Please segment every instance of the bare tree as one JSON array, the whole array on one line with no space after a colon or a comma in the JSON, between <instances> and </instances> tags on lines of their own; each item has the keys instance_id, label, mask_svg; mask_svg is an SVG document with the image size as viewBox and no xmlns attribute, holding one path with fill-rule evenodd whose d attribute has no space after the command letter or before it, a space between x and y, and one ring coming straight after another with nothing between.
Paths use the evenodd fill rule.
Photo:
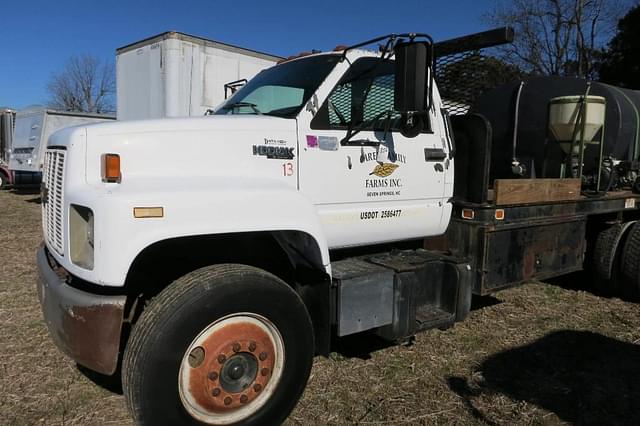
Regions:
<instances>
[{"instance_id":1,"label":"bare tree","mask_svg":"<svg viewBox=\"0 0 640 426\"><path fill-rule=\"evenodd\" d=\"M61 72L53 74L46 88L51 98L49 104L52 108L68 111L76 111L102 113L115 111L114 101L115 89L115 73L113 63L106 61L102 61L89 53L77 56L72 56L67 62Z\"/></svg>"},{"instance_id":2,"label":"bare tree","mask_svg":"<svg viewBox=\"0 0 640 426\"><path fill-rule=\"evenodd\" d=\"M615 28L614 24L626 10L625 6L630 0L517 0L503 1L497 0L494 9L486 18L493 24L514 26L516 33L516 40L513 45L504 48L505 58L536 74L547 75L566 75L593 78L597 72L598 58L602 48Z\"/></svg>"}]
</instances>

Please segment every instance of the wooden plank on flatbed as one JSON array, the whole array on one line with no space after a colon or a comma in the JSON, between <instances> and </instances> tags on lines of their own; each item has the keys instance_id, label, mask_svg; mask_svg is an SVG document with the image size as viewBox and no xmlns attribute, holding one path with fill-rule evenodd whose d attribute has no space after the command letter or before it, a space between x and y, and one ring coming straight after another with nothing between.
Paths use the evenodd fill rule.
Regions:
<instances>
[{"instance_id":1,"label":"wooden plank on flatbed","mask_svg":"<svg viewBox=\"0 0 640 426\"><path fill-rule=\"evenodd\" d=\"M580 198L581 183L581 179L495 179L494 185L496 205L527 204L547 202L575 200Z\"/></svg>"}]
</instances>

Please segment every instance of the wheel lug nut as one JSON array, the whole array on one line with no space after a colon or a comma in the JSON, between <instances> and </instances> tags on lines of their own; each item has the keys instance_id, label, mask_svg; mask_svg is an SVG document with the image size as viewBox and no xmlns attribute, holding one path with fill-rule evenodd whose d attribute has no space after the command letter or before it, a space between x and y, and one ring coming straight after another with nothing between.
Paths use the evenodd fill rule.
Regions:
<instances>
[{"instance_id":1,"label":"wheel lug nut","mask_svg":"<svg viewBox=\"0 0 640 426\"><path fill-rule=\"evenodd\" d=\"M237 342L232 345L232 348L234 352L239 352L241 348L241 345Z\"/></svg>"},{"instance_id":2,"label":"wheel lug nut","mask_svg":"<svg viewBox=\"0 0 640 426\"><path fill-rule=\"evenodd\" d=\"M220 395L221 391L219 388L214 388L212 391L212 396L216 397Z\"/></svg>"},{"instance_id":3,"label":"wheel lug nut","mask_svg":"<svg viewBox=\"0 0 640 426\"><path fill-rule=\"evenodd\" d=\"M240 402L242 403L246 403L248 400L248 399L247 395L242 395L240 398Z\"/></svg>"},{"instance_id":4,"label":"wheel lug nut","mask_svg":"<svg viewBox=\"0 0 640 426\"><path fill-rule=\"evenodd\" d=\"M262 362L263 361L267 359L267 353L265 352L261 352L259 356L259 358Z\"/></svg>"},{"instance_id":5,"label":"wheel lug nut","mask_svg":"<svg viewBox=\"0 0 640 426\"><path fill-rule=\"evenodd\" d=\"M261 391L262 390L262 386L259 384L255 384L253 387L254 391L257 393Z\"/></svg>"},{"instance_id":6,"label":"wheel lug nut","mask_svg":"<svg viewBox=\"0 0 640 426\"><path fill-rule=\"evenodd\" d=\"M218 362L221 364L225 362L226 360L226 356L223 354L219 354L217 358Z\"/></svg>"},{"instance_id":7,"label":"wheel lug nut","mask_svg":"<svg viewBox=\"0 0 640 426\"><path fill-rule=\"evenodd\" d=\"M249 346L249 350L252 352L255 351L256 347L257 346L255 342L250 342Z\"/></svg>"},{"instance_id":8,"label":"wheel lug nut","mask_svg":"<svg viewBox=\"0 0 640 426\"><path fill-rule=\"evenodd\" d=\"M210 371L212 372L209 372L208 377L211 381L213 381L217 380L218 377L218 373L214 371Z\"/></svg>"},{"instance_id":9,"label":"wheel lug nut","mask_svg":"<svg viewBox=\"0 0 640 426\"><path fill-rule=\"evenodd\" d=\"M261 371L261 375L263 376L267 376L269 373L269 369L267 368L263 368Z\"/></svg>"},{"instance_id":10,"label":"wheel lug nut","mask_svg":"<svg viewBox=\"0 0 640 426\"><path fill-rule=\"evenodd\" d=\"M230 397L226 397L224 400L224 404L227 405L231 404L232 402L232 398Z\"/></svg>"}]
</instances>

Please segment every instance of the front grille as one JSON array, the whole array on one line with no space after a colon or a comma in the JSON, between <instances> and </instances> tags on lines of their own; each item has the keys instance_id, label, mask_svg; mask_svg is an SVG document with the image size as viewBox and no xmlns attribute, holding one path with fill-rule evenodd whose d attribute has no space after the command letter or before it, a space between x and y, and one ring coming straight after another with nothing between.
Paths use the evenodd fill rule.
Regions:
<instances>
[{"instance_id":1,"label":"front grille","mask_svg":"<svg viewBox=\"0 0 640 426\"><path fill-rule=\"evenodd\" d=\"M31 154L34 149L33 147L28 147L30 148L16 148L11 151L15 154Z\"/></svg>"},{"instance_id":2,"label":"front grille","mask_svg":"<svg viewBox=\"0 0 640 426\"><path fill-rule=\"evenodd\" d=\"M60 255L64 255L63 218L63 208L64 204L63 193L65 150L59 149L48 149L45 154L43 174L43 191L42 198L43 230L45 239L54 250Z\"/></svg>"}]
</instances>

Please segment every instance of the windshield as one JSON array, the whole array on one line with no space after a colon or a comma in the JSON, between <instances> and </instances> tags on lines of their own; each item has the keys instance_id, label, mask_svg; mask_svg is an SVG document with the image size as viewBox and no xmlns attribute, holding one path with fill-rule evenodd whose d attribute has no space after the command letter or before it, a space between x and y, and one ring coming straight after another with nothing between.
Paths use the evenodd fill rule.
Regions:
<instances>
[{"instance_id":1,"label":"windshield","mask_svg":"<svg viewBox=\"0 0 640 426\"><path fill-rule=\"evenodd\" d=\"M251 80L220 107L215 113L216 115L233 114L261 114L289 118L294 118L304 105L340 59L340 55L319 55L287 62L262 71Z\"/></svg>"}]
</instances>

